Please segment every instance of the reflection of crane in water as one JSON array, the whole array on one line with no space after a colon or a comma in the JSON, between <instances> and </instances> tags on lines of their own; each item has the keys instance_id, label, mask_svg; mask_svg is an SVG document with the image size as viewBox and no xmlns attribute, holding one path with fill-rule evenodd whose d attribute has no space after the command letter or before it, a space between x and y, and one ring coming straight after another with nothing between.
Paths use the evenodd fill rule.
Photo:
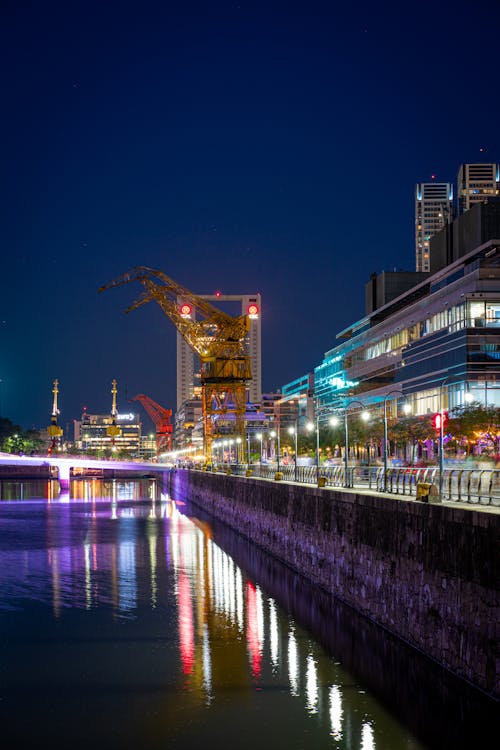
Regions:
<instances>
[{"instance_id":1,"label":"reflection of crane in water","mask_svg":"<svg viewBox=\"0 0 500 750\"><path fill-rule=\"evenodd\" d=\"M158 456L163 452L172 450L172 437L173 427L171 423L172 409L167 409L161 406L148 396L143 394L138 394L129 401L139 401L152 420L155 425L156 431L156 451Z\"/></svg>"},{"instance_id":2,"label":"reflection of crane in water","mask_svg":"<svg viewBox=\"0 0 500 750\"><path fill-rule=\"evenodd\" d=\"M126 310L131 311L150 301L155 301L174 324L183 338L200 359L204 442L206 458L210 459L212 442L217 431L243 439L247 387L251 378L250 359L246 350L245 340L250 326L249 315L232 316L220 310L204 299L174 281L161 271L139 266L101 287L99 292L137 280L144 288L143 294Z\"/></svg>"}]
</instances>

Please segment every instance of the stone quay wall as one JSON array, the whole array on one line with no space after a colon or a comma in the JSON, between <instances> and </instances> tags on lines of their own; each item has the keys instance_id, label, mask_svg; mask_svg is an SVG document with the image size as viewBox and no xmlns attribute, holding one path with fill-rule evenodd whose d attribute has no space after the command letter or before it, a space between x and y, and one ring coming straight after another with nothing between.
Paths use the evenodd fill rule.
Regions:
<instances>
[{"instance_id":1,"label":"stone quay wall","mask_svg":"<svg viewBox=\"0 0 500 750\"><path fill-rule=\"evenodd\" d=\"M443 666L496 699L500 698L499 660L500 600L498 586L500 513L418 501L414 499L266 480L179 469L171 472L169 488L173 499L190 501L207 511L315 583L407 642Z\"/></svg>"}]
</instances>

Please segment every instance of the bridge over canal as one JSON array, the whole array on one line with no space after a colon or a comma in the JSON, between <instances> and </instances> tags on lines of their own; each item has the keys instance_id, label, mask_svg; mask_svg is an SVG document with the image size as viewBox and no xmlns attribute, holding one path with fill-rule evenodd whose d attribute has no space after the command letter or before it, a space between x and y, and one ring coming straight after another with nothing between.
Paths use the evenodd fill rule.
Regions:
<instances>
[{"instance_id":1,"label":"bridge over canal","mask_svg":"<svg viewBox=\"0 0 500 750\"><path fill-rule=\"evenodd\" d=\"M13 478L25 476L29 473L30 469L39 470L47 469L47 476L58 479L62 490L67 490L71 479L75 472L81 475L86 473L91 474L96 470L106 472L111 476L116 475L136 475L141 472L145 474L162 473L172 468L170 464L135 461L97 459L86 457L33 456L18 456L11 454L0 454L0 476L4 466L8 476Z\"/></svg>"}]
</instances>

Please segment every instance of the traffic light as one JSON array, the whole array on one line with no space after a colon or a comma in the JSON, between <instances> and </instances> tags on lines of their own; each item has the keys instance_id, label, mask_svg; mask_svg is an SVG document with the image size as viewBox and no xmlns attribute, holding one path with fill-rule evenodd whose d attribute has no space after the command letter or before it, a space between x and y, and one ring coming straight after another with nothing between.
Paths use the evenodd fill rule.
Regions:
<instances>
[{"instance_id":1,"label":"traffic light","mask_svg":"<svg viewBox=\"0 0 500 750\"><path fill-rule=\"evenodd\" d=\"M433 425L436 431L440 432L441 430L441 414L442 413L438 412L433 415ZM448 418L448 414L447 412L443 412L442 416L443 422L443 431L444 429Z\"/></svg>"}]
</instances>

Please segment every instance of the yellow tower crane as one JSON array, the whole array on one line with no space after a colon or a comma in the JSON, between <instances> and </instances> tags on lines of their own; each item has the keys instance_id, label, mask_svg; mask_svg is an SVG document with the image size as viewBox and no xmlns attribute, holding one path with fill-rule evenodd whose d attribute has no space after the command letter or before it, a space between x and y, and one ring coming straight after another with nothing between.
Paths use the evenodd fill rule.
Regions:
<instances>
[{"instance_id":1,"label":"yellow tower crane","mask_svg":"<svg viewBox=\"0 0 500 750\"><path fill-rule=\"evenodd\" d=\"M112 395L111 422L108 426L106 430L107 435L111 437L111 443L114 449L115 442L115 438L121 435L121 430L117 423L117 414L118 414L116 402L117 390L117 381L114 379L112 382L112 387L111 391Z\"/></svg>"},{"instance_id":2,"label":"yellow tower crane","mask_svg":"<svg viewBox=\"0 0 500 750\"><path fill-rule=\"evenodd\" d=\"M220 310L185 287L174 281L161 271L139 265L101 287L100 292L132 282L137 280L144 288L142 294L126 311L127 313L151 301L155 301L174 324L183 338L198 356L201 364L201 381L204 447L206 459L210 459L213 439L219 433L244 438L244 422L247 386L251 378L250 358L247 352L246 341L250 323L248 315L232 316Z\"/></svg>"},{"instance_id":3,"label":"yellow tower crane","mask_svg":"<svg viewBox=\"0 0 500 750\"><path fill-rule=\"evenodd\" d=\"M51 423L47 430L48 435L51 439L51 443L49 449L49 455L58 447L59 438L63 435L63 430L57 425L57 418L59 414L58 403L58 395L59 391L58 386L58 379L53 380L53 402L51 418Z\"/></svg>"}]
</instances>

